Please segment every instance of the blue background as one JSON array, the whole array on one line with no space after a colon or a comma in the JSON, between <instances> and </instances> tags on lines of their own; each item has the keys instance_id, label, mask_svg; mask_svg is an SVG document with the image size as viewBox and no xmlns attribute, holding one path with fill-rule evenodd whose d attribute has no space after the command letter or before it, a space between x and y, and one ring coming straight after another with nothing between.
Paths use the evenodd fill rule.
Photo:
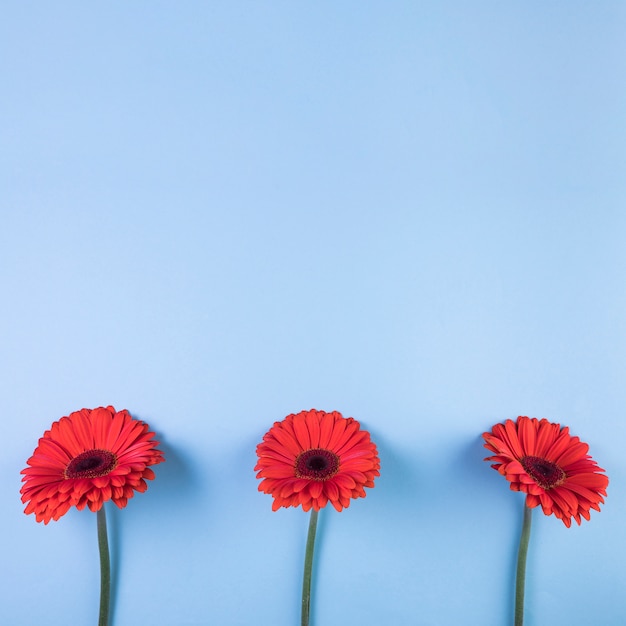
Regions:
<instances>
[{"instance_id":1,"label":"blue background","mask_svg":"<svg viewBox=\"0 0 626 626\"><path fill-rule=\"evenodd\" d=\"M4 624L95 624L99 591L95 515L74 510L47 527L22 514L19 472L50 423L77 409L112 404L150 423L167 455L147 493L137 495L123 511L109 507L115 578L114 626L298 624L302 564L308 516L298 508L271 512L271 498L257 491L255 446L275 420L304 409L338 410L361 421L379 447L382 469L375 488L340 514L329 507L320 517L313 609L315 625L500 626L511 622L514 565L523 501L485 461L481 434L495 423L524 413L566 424L585 441L611 480L606 506L577 528L536 512L529 556L526 624L624 625L626 333L625 248L626 8L622 2L233 2L8 2L0 19L0 161L1 411L3 427L1 470L3 582L0 597Z\"/></svg>"}]
</instances>

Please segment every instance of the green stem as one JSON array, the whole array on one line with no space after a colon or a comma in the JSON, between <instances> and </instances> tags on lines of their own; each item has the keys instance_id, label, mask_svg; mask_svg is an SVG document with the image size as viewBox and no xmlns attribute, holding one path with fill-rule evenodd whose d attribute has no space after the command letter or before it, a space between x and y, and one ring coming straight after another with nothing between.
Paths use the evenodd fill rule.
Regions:
<instances>
[{"instance_id":1,"label":"green stem","mask_svg":"<svg viewBox=\"0 0 626 626\"><path fill-rule=\"evenodd\" d=\"M311 592L312 569L318 513L314 508L311 512L306 548L304 570L302 593L302 609L301 626L309 626L310 604Z\"/></svg>"},{"instance_id":2,"label":"green stem","mask_svg":"<svg viewBox=\"0 0 626 626\"><path fill-rule=\"evenodd\" d=\"M107 532L106 514L104 506L97 512L97 523L98 541L100 557L101 579L100 609L98 626L108 626L109 622L110 591L111 585L111 578L110 561Z\"/></svg>"},{"instance_id":3,"label":"green stem","mask_svg":"<svg viewBox=\"0 0 626 626\"><path fill-rule=\"evenodd\" d=\"M527 553L529 544L532 516L532 509L524 504L524 511L523 524L520 539L517 563L516 585L515 608L515 626L523 626L524 610L525 577Z\"/></svg>"}]
</instances>

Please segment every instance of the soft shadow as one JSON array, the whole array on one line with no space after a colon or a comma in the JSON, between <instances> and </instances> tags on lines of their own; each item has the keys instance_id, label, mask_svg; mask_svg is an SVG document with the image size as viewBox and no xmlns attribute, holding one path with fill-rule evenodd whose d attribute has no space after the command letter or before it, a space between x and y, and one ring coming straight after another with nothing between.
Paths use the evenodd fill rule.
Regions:
<instances>
[{"instance_id":1,"label":"soft shadow","mask_svg":"<svg viewBox=\"0 0 626 626\"><path fill-rule=\"evenodd\" d=\"M121 547L124 543L124 535L122 519L131 515L138 519L152 520L161 519L168 514L182 515L182 509L198 507L194 501L200 492L198 474L192 470L192 463L172 445L166 441L166 437L157 431L156 438L159 442L159 447L164 453L165 461L152 467L156 475L154 480L148 480L148 490L143 493L137 493L128 503L127 508L121 510L111 502L106 503L107 522L111 568L111 577L110 622L115 624L115 617L122 560L122 551ZM204 491L207 485L202 485Z\"/></svg>"},{"instance_id":2,"label":"soft shadow","mask_svg":"<svg viewBox=\"0 0 626 626\"><path fill-rule=\"evenodd\" d=\"M200 478L200 473L194 470L192 459L167 441L165 436L157 435L157 439L161 442L160 447L164 452L165 461L153 468L156 474L156 478L150 486L153 492L155 500L158 496L166 499L169 508L174 506L189 507L193 500L201 490L205 496L207 486L205 477Z\"/></svg>"},{"instance_id":3,"label":"soft shadow","mask_svg":"<svg viewBox=\"0 0 626 626\"><path fill-rule=\"evenodd\" d=\"M419 509L419 497L407 497L407 494L418 494L423 487L420 477L425 475L424 471L418 468L420 461L415 452L408 448L402 449L389 443L383 434L377 431L370 431L372 438L378 449L381 464L380 475L375 481L375 489L366 489L367 495L382 505L381 510L402 507L403 512Z\"/></svg>"}]
</instances>

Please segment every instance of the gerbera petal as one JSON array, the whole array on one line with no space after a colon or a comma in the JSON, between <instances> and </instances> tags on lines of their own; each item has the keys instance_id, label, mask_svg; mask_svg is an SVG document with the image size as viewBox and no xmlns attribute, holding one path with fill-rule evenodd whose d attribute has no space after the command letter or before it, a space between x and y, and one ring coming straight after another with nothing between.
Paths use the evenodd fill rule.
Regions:
<instances>
[{"instance_id":1,"label":"gerbera petal","mask_svg":"<svg viewBox=\"0 0 626 626\"><path fill-rule=\"evenodd\" d=\"M356 449L357 452L367 449L362 444L369 442L370 434L366 431L358 430L348 438L335 452L343 457L351 453Z\"/></svg>"},{"instance_id":2,"label":"gerbera petal","mask_svg":"<svg viewBox=\"0 0 626 626\"><path fill-rule=\"evenodd\" d=\"M84 444L80 440L76 431L73 427L73 420L75 419L77 423L81 421L81 415L79 411L67 417L61 418L56 424L57 428L52 427L56 432L54 435L54 441L62 442L69 455L73 456L82 452L86 449ZM47 435L44 432L44 437Z\"/></svg>"},{"instance_id":3,"label":"gerbera petal","mask_svg":"<svg viewBox=\"0 0 626 626\"><path fill-rule=\"evenodd\" d=\"M327 413L321 412L320 421L320 430L319 447L326 449L330 449L330 441L333 432L336 419L334 413Z\"/></svg>"},{"instance_id":4,"label":"gerbera petal","mask_svg":"<svg viewBox=\"0 0 626 626\"><path fill-rule=\"evenodd\" d=\"M596 501L603 501L603 499L599 496L597 492L590 489L581 484L576 481L572 480L567 482L564 486L571 491L592 503Z\"/></svg>"},{"instance_id":5,"label":"gerbera petal","mask_svg":"<svg viewBox=\"0 0 626 626\"><path fill-rule=\"evenodd\" d=\"M286 463L293 465L296 455L290 452L276 440L269 438L264 443L265 455L277 460L281 460Z\"/></svg>"},{"instance_id":6,"label":"gerbera petal","mask_svg":"<svg viewBox=\"0 0 626 626\"><path fill-rule=\"evenodd\" d=\"M268 432L266 436L273 438L284 448L285 454L289 453L293 454L294 458L297 456L302 449L299 445L294 435L291 434L280 424ZM262 447L263 443L256 448Z\"/></svg>"},{"instance_id":7,"label":"gerbera petal","mask_svg":"<svg viewBox=\"0 0 626 626\"><path fill-rule=\"evenodd\" d=\"M98 437L101 437L102 447L113 451L118 441L123 428L126 422L126 415L129 414L125 411L120 411L112 416L111 420L101 420L99 426Z\"/></svg>"},{"instance_id":8,"label":"gerbera petal","mask_svg":"<svg viewBox=\"0 0 626 626\"><path fill-rule=\"evenodd\" d=\"M50 439L41 438L38 445L39 453L36 457L34 455L27 463L34 466L37 465L48 466L52 464L57 464L65 467L72 457L59 443Z\"/></svg>"},{"instance_id":9,"label":"gerbera petal","mask_svg":"<svg viewBox=\"0 0 626 626\"><path fill-rule=\"evenodd\" d=\"M347 461L342 465L342 471L348 473L348 472L357 471L367 472L368 470L372 468L372 461L371 457L367 456L367 457L358 458L354 458Z\"/></svg>"},{"instance_id":10,"label":"gerbera petal","mask_svg":"<svg viewBox=\"0 0 626 626\"><path fill-rule=\"evenodd\" d=\"M307 450L312 448L309 430L307 427L306 414L299 414L294 417L292 424L296 438L296 439L301 450Z\"/></svg>"},{"instance_id":11,"label":"gerbera petal","mask_svg":"<svg viewBox=\"0 0 626 626\"><path fill-rule=\"evenodd\" d=\"M531 420L527 418L518 418L518 428L520 444L522 449L522 457L531 454L528 450L534 451L536 446L537 432L536 424Z\"/></svg>"},{"instance_id":12,"label":"gerbera petal","mask_svg":"<svg viewBox=\"0 0 626 626\"><path fill-rule=\"evenodd\" d=\"M92 447L105 447L105 449L111 449L107 447L107 436L111 425L115 420L115 409L110 406L108 407L100 407L91 411L87 418L86 422L92 442Z\"/></svg>"},{"instance_id":13,"label":"gerbera petal","mask_svg":"<svg viewBox=\"0 0 626 626\"><path fill-rule=\"evenodd\" d=\"M605 495L604 491L608 484L608 479L605 475L596 473L582 473L576 475L569 480L567 484L575 483L588 488L593 491L596 491Z\"/></svg>"},{"instance_id":14,"label":"gerbera petal","mask_svg":"<svg viewBox=\"0 0 626 626\"><path fill-rule=\"evenodd\" d=\"M272 478L292 478L294 475L292 468L283 464L278 465L273 465L269 467L262 469L260 473L263 477Z\"/></svg>"},{"instance_id":15,"label":"gerbera petal","mask_svg":"<svg viewBox=\"0 0 626 626\"><path fill-rule=\"evenodd\" d=\"M356 486L356 482L350 475L346 474L340 472L340 473L333 478L333 481L340 487L352 490Z\"/></svg>"},{"instance_id":16,"label":"gerbera petal","mask_svg":"<svg viewBox=\"0 0 626 626\"><path fill-rule=\"evenodd\" d=\"M335 509L339 512L341 512L343 509L342 501L340 500L331 500L331 503Z\"/></svg>"},{"instance_id":17,"label":"gerbera petal","mask_svg":"<svg viewBox=\"0 0 626 626\"><path fill-rule=\"evenodd\" d=\"M578 443L578 438L574 439L568 435L568 427L563 427L558 436L550 446L544 456L548 459L555 461L568 450L569 446L573 445L574 443Z\"/></svg>"},{"instance_id":18,"label":"gerbera petal","mask_svg":"<svg viewBox=\"0 0 626 626\"><path fill-rule=\"evenodd\" d=\"M555 459L555 463L564 468L575 462L585 459L589 448L588 444L578 441L572 441L559 456Z\"/></svg>"},{"instance_id":19,"label":"gerbera petal","mask_svg":"<svg viewBox=\"0 0 626 626\"><path fill-rule=\"evenodd\" d=\"M509 447L517 459L524 457L524 451L523 451L520 443L516 424L511 420L507 420L505 423L506 440Z\"/></svg>"},{"instance_id":20,"label":"gerbera petal","mask_svg":"<svg viewBox=\"0 0 626 626\"><path fill-rule=\"evenodd\" d=\"M313 498L319 498L319 497L323 491L324 485L323 481L316 481L312 480L314 481L309 481L308 487L309 495Z\"/></svg>"},{"instance_id":21,"label":"gerbera petal","mask_svg":"<svg viewBox=\"0 0 626 626\"><path fill-rule=\"evenodd\" d=\"M137 420L127 419L124 417L123 425L119 434L110 449L117 454L124 450L129 449L136 441L142 437L145 432L144 423Z\"/></svg>"},{"instance_id":22,"label":"gerbera petal","mask_svg":"<svg viewBox=\"0 0 626 626\"><path fill-rule=\"evenodd\" d=\"M553 501L553 508L557 508L566 515L570 516L576 513L579 507L579 501L572 492L562 488L555 488L550 490L546 495Z\"/></svg>"},{"instance_id":23,"label":"gerbera petal","mask_svg":"<svg viewBox=\"0 0 626 626\"><path fill-rule=\"evenodd\" d=\"M325 481L324 486L324 490L329 500L336 500L339 496L339 489L335 481L329 480L331 481Z\"/></svg>"},{"instance_id":24,"label":"gerbera petal","mask_svg":"<svg viewBox=\"0 0 626 626\"><path fill-rule=\"evenodd\" d=\"M319 416L310 411L305 418L305 422L308 430L310 443L310 448L319 448L320 432L320 423Z\"/></svg>"},{"instance_id":25,"label":"gerbera petal","mask_svg":"<svg viewBox=\"0 0 626 626\"><path fill-rule=\"evenodd\" d=\"M534 456L545 457L549 448L556 439L560 431L560 425L558 424L550 423L547 419L538 420L538 431L537 435L536 448L534 452Z\"/></svg>"},{"instance_id":26,"label":"gerbera petal","mask_svg":"<svg viewBox=\"0 0 626 626\"><path fill-rule=\"evenodd\" d=\"M533 508L537 507L540 503L540 499L537 495L533 495L529 494L526 497L526 504L529 508Z\"/></svg>"},{"instance_id":27,"label":"gerbera petal","mask_svg":"<svg viewBox=\"0 0 626 626\"><path fill-rule=\"evenodd\" d=\"M322 493L318 498L313 499L313 503L314 509L318 511L326 506L328 502L328 497L323 494L325 493Z\"/></svg>"},{"instance_id":28,"label":"gerbera petal","mask_svg":"<svg viewBox=\"0 0 626 626\"><path fill-rule=\"evenodd\" d=\"M347 426L348 420L343 418L339 420L335 418L332 433L329 439L328 445L326 447L327 449L332 450L336 450L338 447L338 442L342 437L345 431Z\"/></svg>"},{"instance_id":29,"label":"gerbera petal","mask_svg":"<svg viewBox=\"0 0 626 626\"><path fill-rule=\"evenodd\" d=\"M341 450L350 445L352 438L357 437L360 428L360 424L352 418L347 418L347 423L344 431L341 435L336 441L333 450L337 451Z\"/></svg>"}]
</instances>

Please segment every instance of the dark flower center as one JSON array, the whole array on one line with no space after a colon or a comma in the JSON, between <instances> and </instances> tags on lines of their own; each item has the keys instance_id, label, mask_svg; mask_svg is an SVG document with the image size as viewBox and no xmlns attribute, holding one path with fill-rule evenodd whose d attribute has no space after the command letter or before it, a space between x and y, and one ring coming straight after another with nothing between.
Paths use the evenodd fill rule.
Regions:
<instances>
[{"instance_id":1,"label":"dark flower center","mask_svg":"<svg viewBox=\"0 0 626 626\"><path fill-rule=\"evenodd\" d=\"M340 459L334 452L327 450L318 448L305 451L298 456L295 462L295 473L298 478L302 478L318 480L326 480L334 476L339 470Z\"/></svg>"},{"instance_id":2,"label":"dark flower center","mask_svg":"<svg viewBox=\"0 0 626 626\"><path fill-rule=\"evenodd\" d=\"M98 449L94 449L82 453L73 458L65 470L65 478L93 478L105 475L117 467L117 458L112 452Z\"/></svg>"},{"instance_id":3,"label":"dark flower center","mask_svg":"<svg viewBox=\"0 0 626 626\"><path fill-rule=\"evenodd\" d=\"M567 475L559 466L552 462L542 458L533 456L527 456L521 459L521 463L524 469L535 481L539 486L545 489L549 489L561 485L564 481Z\"/></svg>"}]
</instances>

